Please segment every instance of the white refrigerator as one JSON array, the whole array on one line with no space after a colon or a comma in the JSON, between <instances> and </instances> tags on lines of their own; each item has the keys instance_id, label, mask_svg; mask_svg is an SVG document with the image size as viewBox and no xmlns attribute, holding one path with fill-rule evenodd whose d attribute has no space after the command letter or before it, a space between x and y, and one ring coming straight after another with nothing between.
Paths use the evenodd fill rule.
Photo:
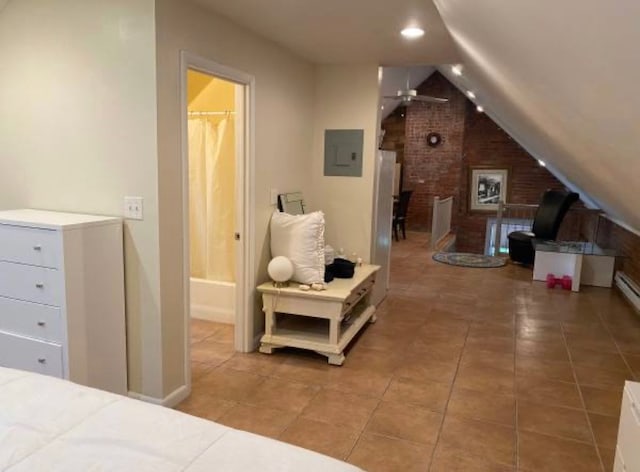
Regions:
<instances>
[{"instance_id":1,"label":"white refrigerator","mask_svg":"<svg viewBox=\"0 0 640 472\"><path fill-rule=\"evenodd\" d=\"M378 151L376 158L374 198L373 205L373 232L372 263L381 266L377 276L372 295L372 304L379 305L387 295L389 287L390 262L392 235L393 201L394 186L396 167L396 153L391 151Z\"/></svg>"}]
</instances>

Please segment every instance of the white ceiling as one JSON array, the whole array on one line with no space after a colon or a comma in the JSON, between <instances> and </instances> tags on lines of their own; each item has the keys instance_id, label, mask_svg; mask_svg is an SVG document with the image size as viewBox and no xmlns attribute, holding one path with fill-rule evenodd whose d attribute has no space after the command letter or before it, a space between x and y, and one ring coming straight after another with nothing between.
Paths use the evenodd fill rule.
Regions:
<instances>
[{"instance_id":1,"label":"white ceiling","mask_svg":"<svg viewBox=\"0 0 640 472\"><path fill-rule=\"evenodd\" d=\"M640 96L637 91L640 83L640 64L638 50L640 42L640 1L604 2L600 0L567 0L560 2L516 2L509 0L486 0L482 2L459 0L434 0L460 51L464 65L464 75L457 81L461 87L472 88L487 112L531 153L549 163L553 169L590 195L596 204L631 227L640 229Z\"/></svg>"},{"instance_id":2,"label":"white ceiling","mask_svg":"<svg viewBox=\"0 0 640 472\"><path fill-rule=\"evenodd\" d=\"M282 0L194 0L198 3L275 42L312 62L329 64L352 63L374 63L382 65L414 65L452 63L458 60L457 51L436 9L431 0L328 0L317 1ZM399 31L409 24L421 26L427 33L420 39L409 41L400 36Z\"/></svg>"},{"instance_id":3,"label":"white ceiling","mask_svg":"<svg viewBox=\"0 0 640 472\"><path fill-rule=\"evenodd\" d=\"M10 0L0 0L0 10L1 12L3 8L8 4Z\"/></svg>"},{"instance_id":4,"label":"white ceiling","mask_svg":"<svg viewBox=\"0 0 640 472\"><path fill-rule=\"evenodd\" d=\"M412 67L384 67L383 70L380 91L381 103L383 107L381 114L383 119L392 113L399 104L399 100L385 99L384 96L395 96L398 90L404 90L407 86L407 76L409 79L409 88L415 88L430 76L436 69L434 66L416 66Z\"/></svg>"}]
</instances>

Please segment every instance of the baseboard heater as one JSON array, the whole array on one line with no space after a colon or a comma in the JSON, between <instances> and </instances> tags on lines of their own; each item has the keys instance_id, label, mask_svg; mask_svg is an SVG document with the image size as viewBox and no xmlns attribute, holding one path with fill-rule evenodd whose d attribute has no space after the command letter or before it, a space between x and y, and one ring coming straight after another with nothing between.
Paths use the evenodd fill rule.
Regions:
<instances>
[{"instance_id":1,"label":"baseboard heater","mask_svg":"<svg viewBox=\"0 0 640 472\"><path fill-rule=\"evenodd\" d=\"M617 271L615 277L615 281L616 285L636 310L636 311L640 313L640 287L623 272Z\"/></svg>"}]
</instances>

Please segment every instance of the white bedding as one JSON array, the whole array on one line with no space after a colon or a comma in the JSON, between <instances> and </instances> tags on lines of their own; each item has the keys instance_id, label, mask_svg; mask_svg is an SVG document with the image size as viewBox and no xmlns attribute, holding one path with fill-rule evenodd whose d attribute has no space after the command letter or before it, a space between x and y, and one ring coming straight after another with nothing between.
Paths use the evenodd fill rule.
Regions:
<instances>
[{"instance_id":1,"label":"white bedding","mask_svg":"<svg viewBox=\"0 0 640 472\"><path fill-rule=\"evenodd\" d=\"M159 472L170 471L209 472L213 471L236 472L356 472L360 469L328 457L277 441L233 429L169 409L49 377L0 367L0 470L33 472L44 471L114 471Z\"/></svg>"}]
</instances>

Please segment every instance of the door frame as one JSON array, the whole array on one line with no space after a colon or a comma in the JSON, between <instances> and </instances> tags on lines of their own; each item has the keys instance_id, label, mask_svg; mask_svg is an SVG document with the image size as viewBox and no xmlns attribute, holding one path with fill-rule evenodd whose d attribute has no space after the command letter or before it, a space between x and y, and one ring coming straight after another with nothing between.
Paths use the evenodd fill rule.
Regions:
<instances>
[{"instance_id":1,"label":"door frame","mask_svg":"<svg viewBox=\"0 0 640 472\"><path fill-rule=\"evenodd\" d=\"M190 247L189 214L189 170L187 76L188 70L193 70L233 82L244 87L244 124L242 158L236 160L236 231L240 236L236 250L236 274L234 347L236 351L249 352L254 349L254 302L255 294L253 287L256 278L255 267L255 140L255 77L249 74L191 53L187 51L180 51L180 82L181 149L182 171L183 250L184 313L185 351L185 383L190 391L191 385L190 310Z\"/></svg>"}]
</instances>

